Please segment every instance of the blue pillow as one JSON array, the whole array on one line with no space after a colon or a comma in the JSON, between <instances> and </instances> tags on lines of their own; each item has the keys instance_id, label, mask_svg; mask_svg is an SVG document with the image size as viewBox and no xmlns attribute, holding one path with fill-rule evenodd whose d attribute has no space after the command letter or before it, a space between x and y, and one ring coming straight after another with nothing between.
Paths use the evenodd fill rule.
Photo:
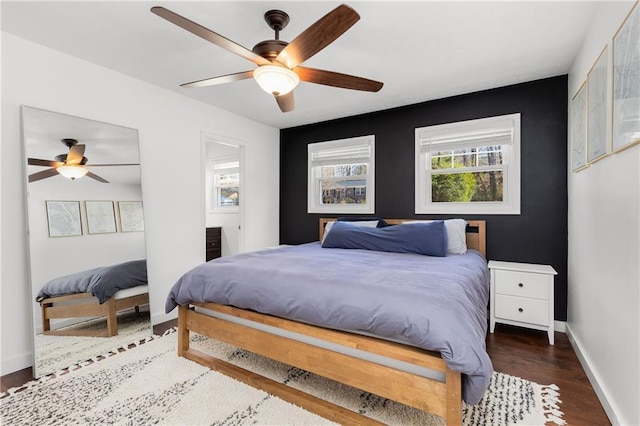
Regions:
<instances>
[{"instance_id":1,"label":"blue pillow","mask_svg":"<svg viewBox=\"0 0 640 426\"><path fill-rule=\"evenodd\" d=\"M356 227L347 223L336 222L322 244L324 248L362 249L387 252L412 253L442 257L446 256L448 243L446 228L442 220L424 223L411 223L381 228Z\"/></svg>"}]
</instances>

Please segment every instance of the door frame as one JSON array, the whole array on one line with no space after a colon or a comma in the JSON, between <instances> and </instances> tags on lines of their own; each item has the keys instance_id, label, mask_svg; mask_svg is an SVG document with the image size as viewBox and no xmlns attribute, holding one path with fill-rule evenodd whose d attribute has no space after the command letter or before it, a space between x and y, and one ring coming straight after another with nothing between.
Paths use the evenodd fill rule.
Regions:
<instances>
[{"instance_id":1,"label":"door frame","mask_svg":"<svg viewBox=\"0 0 640 426\"><path fill-rule=\"evenodd\" d=\"M207 144L211 143L215 143L234 147L239 149L239 189L240 195L239 212L238 247L238 252L241 253L245 251L245 236L244 232L245 226L245 211L244 207L246 200L246 185L244 168L245 160L245 154L247 143L237 139L209 132L201 131L201 175L200 179L201 185L202 202L201 206L202 218L201 226L203 238L204 238L204 230L206 227L206 217L208 209L206 202L207 196L206 192L207 166Z\"/></svg>"}]
</instances>

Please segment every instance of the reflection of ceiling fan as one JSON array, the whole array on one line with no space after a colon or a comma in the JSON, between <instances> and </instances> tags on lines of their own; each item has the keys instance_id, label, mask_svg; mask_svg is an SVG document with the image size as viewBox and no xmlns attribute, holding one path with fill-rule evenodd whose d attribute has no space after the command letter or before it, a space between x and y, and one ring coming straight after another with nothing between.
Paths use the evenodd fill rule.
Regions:
<instances>
[{"instance_id":1,"label":"reflection of ceiling fan","mask_svg":"<svg viewBox=\"0 0 640 426\"><path fill-rule=\"evenodd\" d=\"M323 70L298 66L303 62L333 42L358 21L360 17L356 11L345 5L340 5L305 30L290 43L279 40L279 32L285 28L289 22L289 17L284 11L272 10L265 13L264 17L269 26L275 31L275 39L259 42L250 50L198 24L162 7L150 8L153 13L194 34L258 65L257 69L182 84L181 87L201 87L237 81L253 77L266 92L274 96L282 112L292 111L295 106L293 90L301 80L313 83L349 89L376 92L382 88L383 83L359 77Z\"/></svg>"},{"instance_id":2,"label":"reflection of ceiling fan","mask_svg":"<svg viewBox=\"0 0 640 426\"><path fill-rule=\"evenodd\" d=\"M29 175L29 182L33 182L57 175L58 173L72 180L79 178L85 175L98 181L104 183L109 183L107 180L89 171L86 167L113 166L130 166L139 164L97 164L87 165L88 159L84 157L85 145L81 144L79 145L77 139L65 138L60 141L69 148L68 153L57 155L54 160L47 160L32 158L28 158L28 164L34 166L40 166L51 167L48 169Z\"/></svg>"}]
</instances>

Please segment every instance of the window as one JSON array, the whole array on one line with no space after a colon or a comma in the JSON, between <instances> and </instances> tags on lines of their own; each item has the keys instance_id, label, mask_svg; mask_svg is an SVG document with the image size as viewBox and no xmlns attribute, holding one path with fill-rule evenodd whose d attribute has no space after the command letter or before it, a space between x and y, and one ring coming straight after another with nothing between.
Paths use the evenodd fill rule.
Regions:
<instances>
[{"instance_id":1,"label":"window","mask_svg":"<svg viewBox=\"0 0 640 426\"><path fill-rule=\"evenodd\" d=\"M238 207L240 202L240 194L239 161L235 159L233 160L228 159L224 160L212 160L211 165L213 180L213 198L213 211L238 211Z\"/></svg>"},{"instance_id":2,"label":"window","mask_svg":"<svg viewBox=\"0 0 640 426\"><path fill-rule=\"evenodd\" d=\"M520 113L510 115L418 128L415 133L416 164L415 183L415 212L443 214L457 213L472 214L520 214Z\"/></svg>"},{"instance_id":3,"label":"window","mask_svg":"<svg viewBox=\"0 0 640 426\"><path fill-rule=\"evenodd\" d=\"M374 213L374 135L347 139L309 144L308 149L308 213Z\"/></svg>"}]
</instances>

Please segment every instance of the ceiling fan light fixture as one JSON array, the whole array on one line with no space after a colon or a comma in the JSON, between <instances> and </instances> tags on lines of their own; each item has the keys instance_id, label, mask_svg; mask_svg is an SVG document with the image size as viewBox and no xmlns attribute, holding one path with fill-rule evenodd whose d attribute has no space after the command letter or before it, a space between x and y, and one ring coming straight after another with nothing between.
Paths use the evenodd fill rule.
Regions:
<instances>
[{"instance_id":1,"label":"ceiling fan light fixture","mask_svg":"<svg viewBox=\"0 0 640 426\"><path fill-rule=\"evenodd\" d=\"M253 75L255 79L263 90L270 94L277 96L285 95L290 92L299 84L300 80L297 74L293 71L283 66L271 65L263 65L254 70Z\"/></svg>"},{"instance_id":2,"label":"ceiling fan light fixture","mask_svg":"<svg viewBox=\"0 0 640 426\"><path fill-rule=\"evenodd\" d=\"M59 173L70 180L74 180L82 177L89 172L87 169L81 166L77 165L63 165L56 168Z\"/></svg>"}]
</instances>

